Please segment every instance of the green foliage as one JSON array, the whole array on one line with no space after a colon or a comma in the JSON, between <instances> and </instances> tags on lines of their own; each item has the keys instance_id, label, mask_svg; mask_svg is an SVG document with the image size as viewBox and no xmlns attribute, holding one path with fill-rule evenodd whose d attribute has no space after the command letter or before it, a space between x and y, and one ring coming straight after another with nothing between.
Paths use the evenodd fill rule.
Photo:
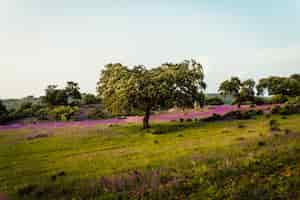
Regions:
<instances>
[{"instance_id":1,"label":"green foliage","mask_svg":"<svg viewBox=\"0 0 300 200\"><path fill-rule=\"evenodd\" d=\"M105 110L103 106L99 105L96 106L91 109L87 109L85 114L88 120L89 119L101 119L109 117L113 117L112 116L108 114Z\"/></svg>"},{"instance_id":2,"label":"green foliage","mask_svg":"<svg viewBox=\"0 0 300 200\"><path fill-rule=\"evenodd\" d=\"M56 120L61 121L65 121L70 120L79 109L77 108L79 107L63 106L57 106L50 110L49 113L50 118Z\"/></svg>"},{"instance_id":3,"label":"green foliage","mask_svg":"<svg viewBox=\"0 0 300 200\"><path fill-rule=\"evenodd\" d=\"M79 105L81 98L80 87L79 89L78 83L76 83L72 81L68 81L66 86L64 90L66 94L67 98L67 104L70 105L74 106L75 105Z\"/></svg>"},{"instance_id":4,"label":"green foliage","mask_svg":"<svg viewBox=\"0 0 300 200\"><path fill-rule=\"evenodd\" d=\"M81 100L82 104L86 105L93 104L97 104L101 103L101 100L97 98L94 94L82 94L82 98Z\"/></svg>"},{"instance_id":5,"label":"green foliage","mask_svg":"<svg viewBox=\"0 0 300 200\"><path fill-rule=\"evenodd\" d=\"M254 102L255 100L255 94L254 89L255 85L255 81L251 79L249 79L243 82L237 77L233 77L229 80L227 80L221 83L219 87L219 91L221 95L225 96L230 95L234 97L234 104L238 104L239 106L244 102Z\"/></svg>"},{"instance_id":6,"label":"green foliage","mask_svg":"<svg viewBox=\"0 0 300 200\"><path fill-rule=\"evenodd\" d=\"M273 108L271 112L274 114L288 115L293 114L300 113L300 97L296 97L294 98L290 98L286 103L281 106L277 106Z\"/></svg>"},{"instance_id":7,"label":"green foliage","mask_svg":"<svg viewBox=\"0 0 300 200\"><path fill-rule=\"evenodd\" d=\"M270 98L269 101L270 104L280 104L284 103L288 101L288 97L280 94L276 95L275 95Z\"/></svg>"},{"instance_id":8,"label":"green foliage","mask_svg":"<svg viewBox=\"0 0 300 200\"><path fill-rule=\"evenodd\" d=\"M241 120L252 119L263 114L263 112L259 110L253 110L241 111L237 110L239 111L232 111L228 113L226 113L223 117L224 120Z\"/></svg>"},{"instance_id":9,"label":"green foliage","mask_svg":"<svg viewBox=\"0 0 300 200\"><path fill-rule=\"evenodd\" d=\"M185 107L193 107L196 102L202 102L204 98L203 97L202 91L206 86L203 80L204 78L203 69L201 65L193 60L177 64L167 63L157 68L147 69L143 66L136 66L131 69L118 63L116 64L108 64L102 72L98 85L98 92L106 107L108 109L114 114L124 114L132 112L135 109L140 110L144 112L144 128L149 128L150 111L168 108L172 106Z\"/></svg>"},{"instance_id":10,"label":"green foliage","mask_svg":"<svg viewBox=\"0 0 300 200\"><path fill-rule=\"evenodd\" d=\"M269 121L270 130L273 131L279 131L280 130L278 121L274 119L273 119Z\"/></svg>"},{"instance_id":11,"label":"green foliage","mask_svg":"<svg viewBox=\"0 0 300 200\"><path fill-rule=\"evenodd\" d=\"M209 122L222 120L223 119L221 115L215 113L211 116L203 119L202 121Z\"/></svg>"},{"instance_id":12,"label":"green foliage","mask_svg":"<svg viewBox=\"0 0 300 200\"><path fill-rule=\"evenodd\" d=\"M206 99L205 102L206 105L224 105L224 101L220 98L216 96L217 97L211 97Z\"/></svg>"},{"instance_id":13,"label":"green foliage","mask_svg":"<svg viewBox=\"0 0 300 200\"><path fill-rule=\"evenodd\" d=\"M67 105L67 97L68 99L66 92L64 90L60 89L57 88L57 85L49 85L46 89L46 95L44 97L43 101L49 105Z\"/></svg>"},{"instance_id":14,"label":"green foliage","mask_svg":"<svg viewBox=\"0 0 300 200\"><path fill-rule=\"evenodd\" d=\"M44 106L40 104L34 104L30 102L25 102L21 104L17 109L13 110L10 111L9 115L10 120L17 120L27 118L39 117L40 109L42 109Z\"/></svg>"},{"instance_id":15,"label":"green foliage","mask_svg":"<svg viewBox=\"0 0 300 200\"><path fill-rule=\"evenodd\" d=\"M6 108L3 104L1 100L0 101L0 124L5 123L8 119L8 112Z\"/></svg>"},{"instance_id":16,"label":"green foliage","mask_svg":"<svg viewBox=\"0 0 300 200\"><path fill-rule=\"evenodd\" d=\"M254 101L255 105L264 105L269 104L269 99L264 97L255 97Z\"/></svg>"},{"instance_id":17,"label":"green foliage","mask_svg":"<svg viewBox=\"0 0 300 200\"><path fill-rule=\"evenodd\" d=\"M236 98L240 95L239 94L241 86L241 82L239 78L237 77L231 77L231 79L225 81L220 84L219 89L220 94L224 96L228 95L232 95L233 96Z\"/></svg>"},{"instance_id":18,"label":"green foliage","mask_svg":"<svg viewBox=\"0 0 300 200\"><path fill-rule=\"evenodd\" d=\"M72 106L77 105L80 103L81 95L79 89L80 91L80 89L77 83L70 81L69 81L64 89L61 89L57 88L57 85L50 85L45 89L46 93L44 97L43 98L44 102L51 106L66 105L70 105Z\"/></svg>"},{"instance_id":19,"label":"green foliage","mask_svg":"<svg viewBox=\"0 0 300 200\"><path fill-rule=\"evenodd\" d=\"M229 112L222 116L217 114L213 114L213 115L207 118L203 119L203 121L208 121L210 122L215 121L232 120L243 120L252 119L258 116L259 116L263 115L263 111L259 110L249 110L245 111L235 110L237 111L233 111Z\"/></svg>"},{"instance_id":20,"label":"green foliage","mask_svg":"<svg viewBox=\"0 0 300 200\"><path fill-rule=\"evenodd\" d=\"M288 77L281 77L273 76L266 78L260 79L259 83L256 88L257 88L258 94L262 95L267 92L270 95L279 95L295 97L296 96L300 96L300 83L299 74L295 74Z\"/></svg>"},{"instance_id":21,"label":"green foliage","mask_svg":"<svg viewBox=\"0 0 300 200\"><path fill-rule=\"evenodd\" d=\"M19 108L22 104L26 103L39 104L41 103L41 99L40 97L28 96L23 98L17 99L8 99L2 100L2 103L6 106L7 110L15 110Z\"/></svg>"},{"instance_id":22,"label":"green foliage","mask_svg":"<svg viewBox=\"0 0 300 200\"><path fill-rule=\"evenodd\" d=\"M255 86L255 81L251 79L249 79L241 83L241 89L239 93L240 93L239 98L240 98L239 101L242 102L248 102L246 101L254 102L255 94L254 90Z\"/></svg>"}]
</instances>

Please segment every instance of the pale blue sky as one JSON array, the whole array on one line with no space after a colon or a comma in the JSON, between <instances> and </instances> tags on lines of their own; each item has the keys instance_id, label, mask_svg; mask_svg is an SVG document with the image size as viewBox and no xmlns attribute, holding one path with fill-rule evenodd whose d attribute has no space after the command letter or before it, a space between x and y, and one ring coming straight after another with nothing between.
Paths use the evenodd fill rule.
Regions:
<instances>
[{"instance_id":1,"label":"pale blue sky","mask_svg":"<svg viewBox=\"0 0 300 200\"><path fill-rule=\"evenodd\" d=\"M154 67L167 61L178 62L187 59L194 58L204 65L208 87L208 92L215 92L220 82L234 75L244 78L252 77L256 79L269 75L288 75L292 73L300 73L300 16L299 12L300 4L295 0L272 0L267 1L255 0L250 1L232 0L174 0L170 1L156 0L149 1L139 0L46 0L0 0L0 98L19 97L30 95L42 95L45 88L48 84L58 84L62 85L69 80L77 81L84 92L95 92L96 83L99 77L99 73L105 64L111 62L121 62L127 65L144 64L149 67Z\"/></svg>"}]
</instances>

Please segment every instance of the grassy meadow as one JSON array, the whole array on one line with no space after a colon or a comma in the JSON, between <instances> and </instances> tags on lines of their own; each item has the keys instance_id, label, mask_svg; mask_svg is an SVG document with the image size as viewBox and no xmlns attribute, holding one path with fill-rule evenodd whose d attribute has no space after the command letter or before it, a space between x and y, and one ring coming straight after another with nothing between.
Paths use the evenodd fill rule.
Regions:
<instances>
[{"instance_id":1,"label":"grassy meadow","mask_svg":"<svg viewBox=\"0 0 300 200\"><path fill-rule=\"evenodd\" d=\"M249 120L243 120L212 122L174 122L153 124L149 130L143 130L139 124L116 125L101 125L94 127L64 127L53 129L26 129L4 130L0 131L0 191L9 195L11 199L300 199L300 125L300 115L292 115L287 117L275 116L262 116ZM278 121L280 130L271 131L269 123L272 118Z\"/></svg>"}]
</instances>

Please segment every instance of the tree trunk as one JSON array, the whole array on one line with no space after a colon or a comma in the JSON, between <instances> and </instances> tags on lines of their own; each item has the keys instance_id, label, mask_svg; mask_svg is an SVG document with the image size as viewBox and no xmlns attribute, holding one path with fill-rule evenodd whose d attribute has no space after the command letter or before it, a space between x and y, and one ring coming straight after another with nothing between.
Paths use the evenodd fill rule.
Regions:
<instances>
[{"instance_id":1,"label":"tree trunk","mask_svg":"<svg viewBox=\"0 0 300 200\"><path fill-rule=\"evenodd\" d=\"M150 116L150 110L148 107L145 112L145 114L143 120L143 128L145 129L150 128L149 122Z\"/></svg>"}]
</instances>

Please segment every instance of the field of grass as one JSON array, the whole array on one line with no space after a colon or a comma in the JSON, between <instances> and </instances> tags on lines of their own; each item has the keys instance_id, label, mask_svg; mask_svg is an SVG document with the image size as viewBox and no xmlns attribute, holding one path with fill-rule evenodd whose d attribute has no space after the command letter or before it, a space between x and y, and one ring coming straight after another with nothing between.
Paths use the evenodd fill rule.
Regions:
<instances>
[{"instance_id":1,"label":"field of grass","mask_svg":"<svg viewBox=\"0 0 300 200\"><path fill-rule=\"evenodd\" d=\"M53 129L32 129L4 130L0 132L0 191L8 194L13 199L300 199L300 115L293 115L286 118L279 116L261 116L256 119L240 121L210 122L175 122L154 124L150 130L142 130L140 126L135 124L91 127L65 127ZM279 122L281 131L270 131L269 119L275 119Z\"/></svg>"}]
</instances>

